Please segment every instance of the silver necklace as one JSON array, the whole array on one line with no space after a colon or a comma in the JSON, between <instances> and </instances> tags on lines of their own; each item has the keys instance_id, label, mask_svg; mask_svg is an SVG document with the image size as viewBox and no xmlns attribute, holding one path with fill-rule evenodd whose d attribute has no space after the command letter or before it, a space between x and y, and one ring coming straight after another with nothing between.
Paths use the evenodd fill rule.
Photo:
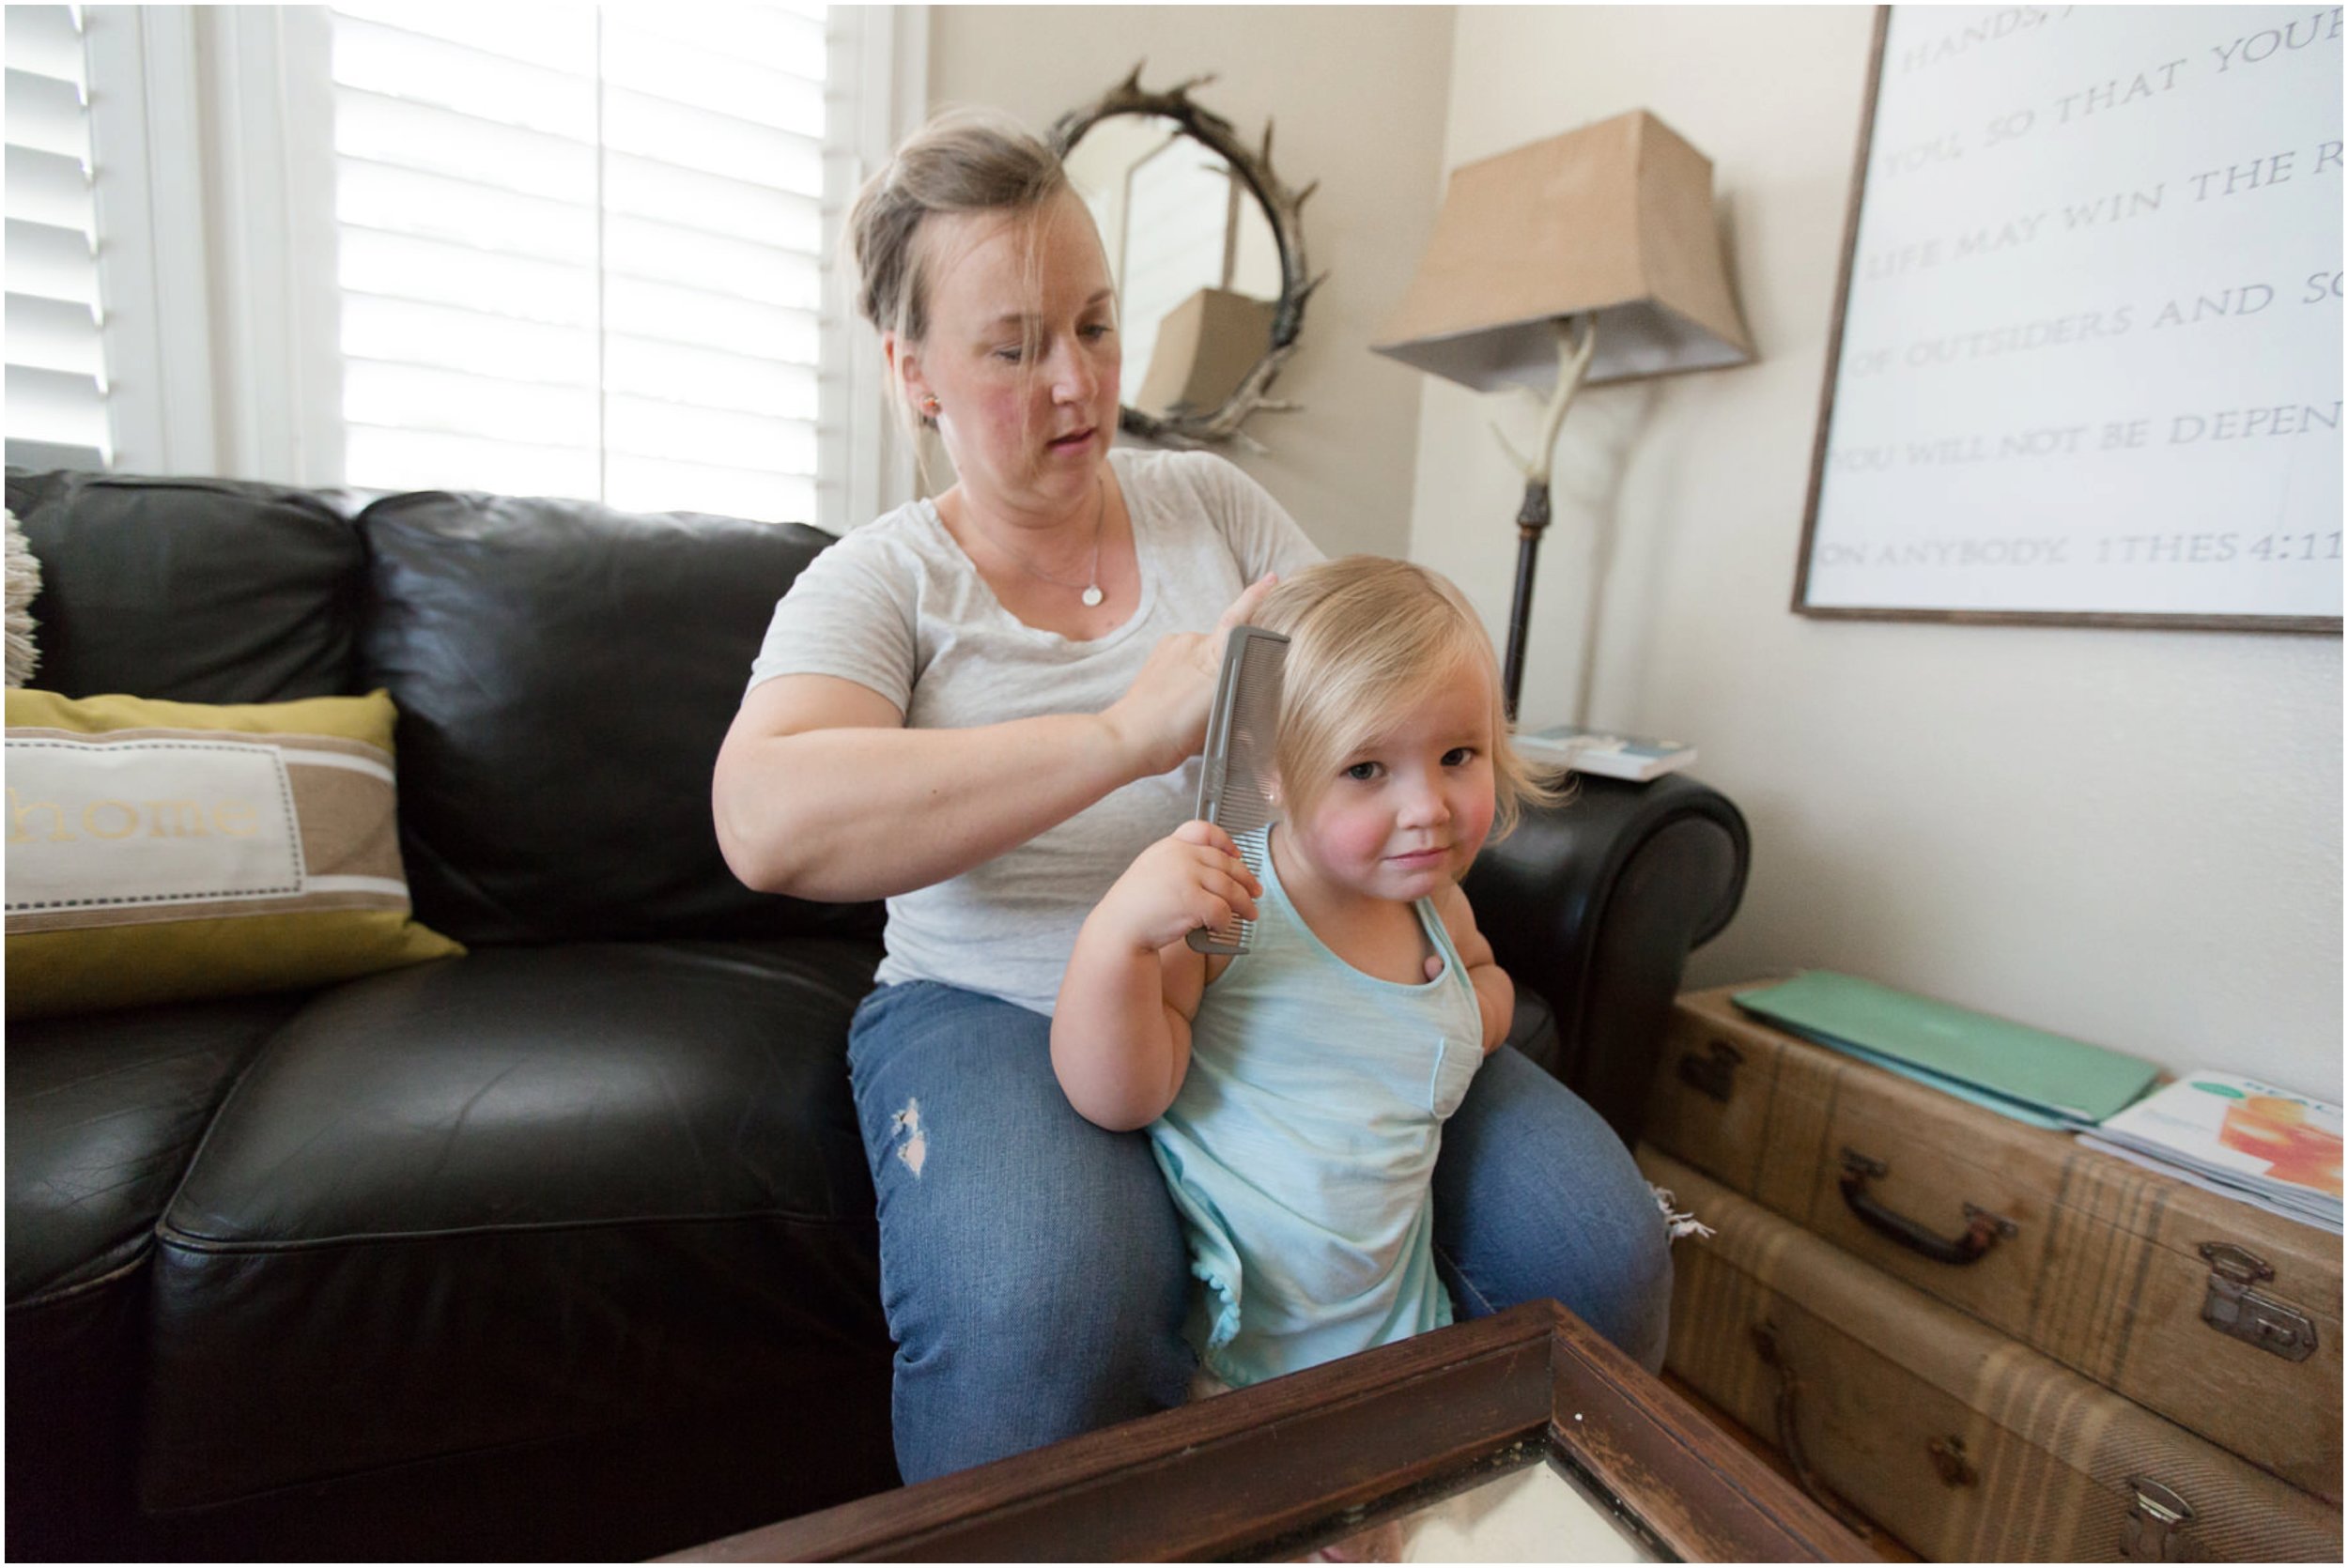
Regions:
<instances>
[{"instance_id":1,"label":"silver necklace","mask_svg":"<svg viewBox=\"0 0 2348 1568\"><path fill-rule=\"evenodd\" d=\"M1096 477L1096 515L1090 568L1080 592L1081 603L1088 607L1099 607L1105 594L1099 585L1099 565L1105 515L1105 481ZM987 533L989 540L1026 572L1041 580L1064 589L1074 589L1080 586L1043 572L1022 555Z\"/></svg>"}]
</instances>

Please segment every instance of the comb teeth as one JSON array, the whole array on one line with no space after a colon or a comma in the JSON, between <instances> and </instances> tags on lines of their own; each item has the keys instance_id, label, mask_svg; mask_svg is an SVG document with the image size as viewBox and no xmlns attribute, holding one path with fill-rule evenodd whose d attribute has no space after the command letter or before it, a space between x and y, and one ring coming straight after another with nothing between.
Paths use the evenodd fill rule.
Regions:
<instances>
[{"instance_id":1,"label":"comb teeth","mask_svg":"<svg viewBox=\"0 0 2348 1568\"><path fill-rule=\"evenodd\" d=\"M1278 819L1280 814L1272 791L1283 672L1289 639L1283 635L1243 624L1229 633L1211 716L1197 816L1224 828L1241 846L1241 857L1260 882L1264 872L1260 841L1245 840ZM1188 945L1200 952L1234 955L1246 950L1255 922L1236 919L1216 930L1192 930Z\"/></svg>"}]
</instances>

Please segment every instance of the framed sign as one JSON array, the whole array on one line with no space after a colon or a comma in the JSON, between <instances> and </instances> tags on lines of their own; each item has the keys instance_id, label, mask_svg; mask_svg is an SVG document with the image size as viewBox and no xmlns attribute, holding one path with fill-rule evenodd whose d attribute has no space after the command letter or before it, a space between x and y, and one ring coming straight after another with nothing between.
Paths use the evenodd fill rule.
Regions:
<instances>
[{"instance_id":1,"label":"framed sign","mask_svg":"<svg viewBox=\"0 0 2348 1568\"><path fill-rule=\"evenodd\" d=\"M2089 6L1896 7L1879 10L1793 608L1809 616L2340 631L2341 623L2341 8Z\"/></svg>"}]
</instances>

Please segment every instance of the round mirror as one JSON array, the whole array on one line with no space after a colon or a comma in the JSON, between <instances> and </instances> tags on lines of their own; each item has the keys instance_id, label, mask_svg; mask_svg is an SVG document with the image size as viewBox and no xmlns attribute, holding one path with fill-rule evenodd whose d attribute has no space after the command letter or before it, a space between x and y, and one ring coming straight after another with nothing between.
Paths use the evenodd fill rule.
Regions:
<instances>
[{"instance_id":1,"label":"round mirror","mask_svg":"<svg viewBox=\"0 0 2348 1568\"><path fill-rule=\"evenodd\" d=\"M1228 122L1189 101L1190 82L1166 93L1143 93L1136 72L1093 105L1062 117L1051 133L1074 183L1093 212L1119 294L1123 359L1120 425L1130 433L1176 444L1245 437L1239 425L1257 409L1293 407L1263 395L1294 345L1310 284L1305 283L1297 208L1308 191L1291 194L1271 173L1268 138L1260 154L1240 147Z\"/></svg>"}]
</instances>

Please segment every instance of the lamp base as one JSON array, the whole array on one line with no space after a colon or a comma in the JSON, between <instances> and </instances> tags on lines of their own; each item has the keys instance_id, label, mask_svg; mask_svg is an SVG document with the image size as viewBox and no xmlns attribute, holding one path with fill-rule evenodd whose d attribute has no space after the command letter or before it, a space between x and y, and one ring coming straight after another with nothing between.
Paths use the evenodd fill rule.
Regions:
<instances>
[{"instance_id":1,"label":"lamp base","mask_svg":"<svg viewBox=\"0 0 2348 1568\"><path fill-rule=\"evenodd\" d=\"M1527 482L1518 518L1520 544L1506 652L1502 670L1504 702L1511 723L1516 717L1523 672L1524 653L1531 607L1536 559L1541 534L1551 521L1550 486L1545 479L1532 479Z\"/></svg>"}]
</instances>

